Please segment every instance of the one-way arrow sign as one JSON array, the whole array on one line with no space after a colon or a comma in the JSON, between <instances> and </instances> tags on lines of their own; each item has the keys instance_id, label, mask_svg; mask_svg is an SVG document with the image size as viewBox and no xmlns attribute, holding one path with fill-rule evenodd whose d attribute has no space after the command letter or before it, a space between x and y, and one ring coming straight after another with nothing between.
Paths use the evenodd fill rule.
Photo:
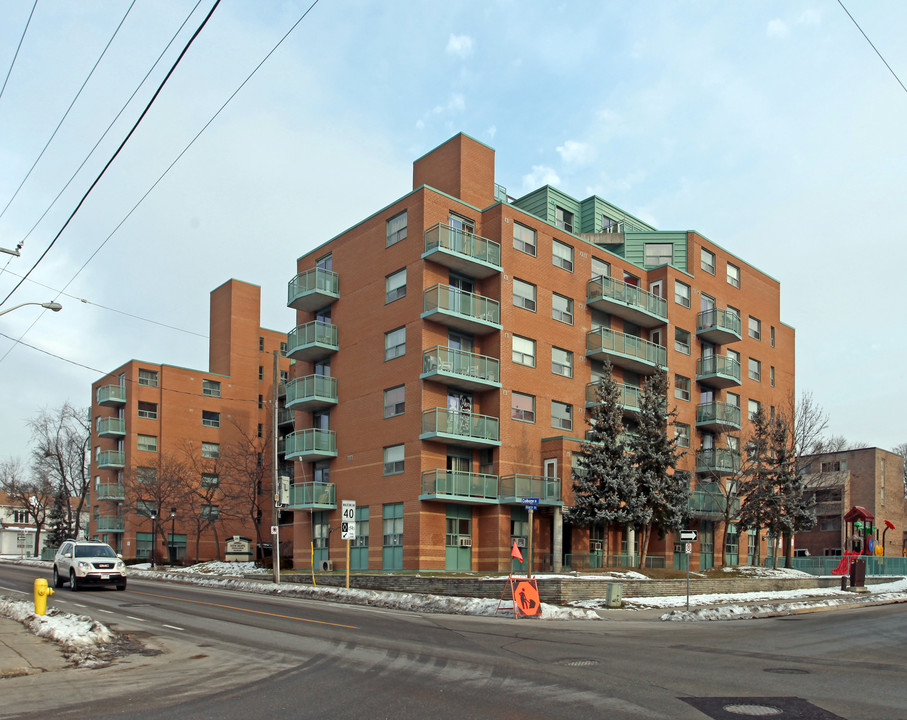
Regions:
<instances>
[{"instance_id":1,"label":"one-way arrow sign","mask_svg":"<svg viewBox=\"0 0 907 720\"><path fill-rule=\"evenodd\" d=\"M694 542L698 540L698 531L694 530L681 530L680 533L680 542Z\"/></svg>"}]
</instances>

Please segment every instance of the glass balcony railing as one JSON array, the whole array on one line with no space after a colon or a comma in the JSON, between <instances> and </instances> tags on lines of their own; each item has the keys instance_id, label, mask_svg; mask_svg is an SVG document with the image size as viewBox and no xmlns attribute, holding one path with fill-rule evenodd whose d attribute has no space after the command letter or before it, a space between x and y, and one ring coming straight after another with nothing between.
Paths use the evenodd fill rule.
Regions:
<instances>
[{"instance_id":1,"label":"glass balcony railing","mask_svg":"<svg viewBox=\"0 0 907 720\"><path fill-rule=\"evenodd\" d=\"M296 275L288 284L288 297L287 306L302 310L312 310L322 307L339 298L339 277L337 273L320 267L316 267Z\"/></svg>"},{"instance_id":2,"label":"glass balcony railing","mask_svg":"<svg viewBox=\"0 0 907 720\"><path fill-rule=\"evenodd\" d=\"M712 515L717 515L724 516L727 505L728 499L720 488L716 487L713 489L696 489L690 493L688 507L693 514ZM731 498L731 518L735 518L739 511L740 503L739 498Z\"/></svg>"},{"instance_id":3,"label":"glass balcony railing","mask_svg":"<svg viewBox=\"0 0 907 720\"><path fill-rule=\"evenodd\" d=\"M315 374L290 380L287 385L286 394L286 408L311 409L317 409L337 404L337 379L331 376Z\"/></svg>"},{"instance_id":4,"label":"glass balcony railing","mask_svg":"<svg viewBox=\"0 0 907 720\"><path fill-rule=\"evenodd\" d=\"M667 367L667 357L666 348L638 337L604 328L597 328L587 333L586 340L587 355L607 355L614 364L639 372L650 373L659 367Z\"/></svg>"},{"instance_id":5,"label":"glass balcony railing","mask_svg":"<svg viewBox=\"0 0 907 720\"><path fill-rule=\"evenodd\" d=\"M96 398L98 404L105 405L120 405L126 403L126 387L119 385L107 385L97 388Z\"/></svg>"},{"instance_id":6,"label":"glass balcony railing","mask_svg":"<svg viewBox=\"0 0 907 720\"><path fill-rule=\"evenodd\" d=\"M720 387L740 385L741 375L740 361L730 356L718 355L711 355L697 359L697 381L715 385Z\"/></svg>"},{"instance_id":7,"label":"glass balcony railing","mask_svg":"<svg viewBox=\"0 0 907 720\"><path fill-rule=\"evenodd\" d=\"M98 468L103 468L107 467L112 468L121 468L125 467L125 453L121 451L100 451L98 455L97 464Z\"/></svg>"},{"instance_id":8,"label":"glass balcony railing","mask_svg":"<svg viewBox=\"0 0 907 720\"><path fill-rule=\"evenodd\" d=\"M296 327L287 334L287 357L299 360L307 360L330 353L335 352L339 349L338 340L338 329L336 325L320 320L316 320Z\"/></svg>"},{"instance_id":9,"label":"glass balcony railing","mask_svg":"<svg viewBox=\"0 0 907 720\"><path fill-rule=\"evenodd\" d=\"M435 346L423 352L423 377L430 376L440 373L474 381L496 385L500 385L500 360L459 349L441 346Z\"/></svg>"},{"instance_id":10,"label":"glass balcony railing","mask_svg":"<svg viewBox=\"0 0 907 720\"><path fill-rule=\"evenodd\" d=\"M454 499L497 502L498 498L498 477L494 475L468 472L460 472L444 470L432 470L422 473L422 499Z\"/></svg>"},{"instance_id":11,"label":"glass balcony railing","mask_svg":"<svg viewBox=\"0 0 907 720\"><path fill-rule=\"evenodd\" d=\"M696 472L708 473L731 474L738 472L741 465L741 459L739 451L735 450L719 448L696 450L696 461L695 466Z\"/></svg>"},{"instance_id":12,"label":"glass balcony railing","mask_svg":"<svg viewBox=\"0 0 907 720\"><path fill-rule=\"evenodd\" d=\"M739 429L741 426L741 412L740 408L731 404L717 401L715 402L698 404L697 409L696 422L697 426L707 425L712 426L719 426Z\"/></svg>"},{"instance_id":13,"label":"glass balcony railing","mask_svg":"<svg viewBox=\"0 0 907 720\"><path fill-rule=\"evenodd\" d=\"M316 429L306 429L290 433L286 438L286 455L287 459L295 458L312 460L329 458L337 456L336 439L336 433L330 430Z\"/></svg>"},{"instance_id":14,"label":"glass balcony railing","mask_svg":"<svg viewBox=\"0 0 907 720\"><path fill-rule=\"evenodd\" d=\"M311 482L292 484L290 488L290 494L289 509L336 509L336 487L335 483Z\"/></svg>"},{"instance_id":15,"label":"glass balcony railing","mask_svg":"<svg viewBox=\"0 0 907 720\"><path fill-rule=\"evenodd\" d=\"M667 323L667 303L665 299L646 291L639 287L606 276L597 276L587 282L587 304L593 307L597 307L632 320L642 320L639 324L651 326ZM649 316L652 321L647 321L643 316ZM632 311L628 315L622 308Z\"/></svg>"},{"instance_id":16,"label":"glass balcony railing","mask_svg":"<svg viewBox=\"0 0 907 720\"><path fill-rule=\"evenodd\" d=\"M96 498L99 500L125 500L125 489L123 485L118 483L102 483L97 486L96 493Z\"/></svg>"},{"instance_id":17,"label":"glass balcony railing","mask_svg":"<svg viewBox=\"0 0 907 720\"><path fill-rule=\"evenodd\" d=\"M124 436L126 432L126 426L125 419L119 418L98 418L96 425L96 431L98 436Z\"/></svg>"},{"instance_id":18,"label":"glass balcony railing","mask_svg":"<svg viewBox=\"0 0 907 720\"><path fill-rule=\"evenodd\" d=\"M500 499L502 503L516 504L521 502L522 498L538 498L540 504L553 505L562 504L561 495L561 482L559 478L520 474L515 474L500 477Z\"/></svg>"},{"instance_id":19,"label":"glass balcony railing","mask_svg":"<svg viewBox=\"0 0 907 720\"><path fill-rule=\"evenodd\" d=\"M625 410L633 412L638 412L641 406L641 388L620 383L616 383L618 390L618 402ZM588 408L598 404L598 389L599 383L595 382L591 382L586 384L586 404Z\"/></svg>"},{"instance_id":20,"label":"glass balcony railing","mask_svg":"<svg viewBox=\"0 0 907 720\"><path fill-rule=\"evenodd\" d=\"M712 308L698 313L697 318L697 335L719 344L741 340L741 319L739 315L726 309Z\"/></svg>"},{"instance_id":21,"label":"glass balcony railing","mask_svg":"<svg viewBox=\"0 0 907 720\"><path fill-rule=\"evenodd\" d=\"M489 445L499 445L499 419L494 417L440 408L424 410L422 418L422 434L419 439L437 439L442 440L455 439L468 444Z\"/></svg>"},{"instance_id":22,"label":"glass balcony railing","mask_svg":"<svg viewBox=\"0 0 907 720\"><path fill-rule=\"evenodd\" d=\"M474 234L474 233L439 223L425 231L425 256L451 267L460 267L465 270L471 268L473 277L482 277L501 270L501 247L499 243ZM472 267L476 265L487 267L489 272L483 272L480 267Z\"/></svg>"},{"instance_id":23,"label":"glass balcony railing","mask_svg":"<svg viewBox=\"0 0 907 720\"><path fill-rule=\"evenodd\" d=\"M107 516L99 516L95 521L97 532L123 532L125 527L125 521L123 517Z\"/></svg>"},{"instance_id":24,"label":"glass balcony railing","mask_svg":"<svg viewBox=\"0 0 907 720\"><path fill-rule=\"evenodd\" d=\"M480 332L484 329L487 333L500 328L500 303L490 298L461 290L448 285L437 284L424 291L423 316L457 327Z\"/></svg>"}]
</instances>

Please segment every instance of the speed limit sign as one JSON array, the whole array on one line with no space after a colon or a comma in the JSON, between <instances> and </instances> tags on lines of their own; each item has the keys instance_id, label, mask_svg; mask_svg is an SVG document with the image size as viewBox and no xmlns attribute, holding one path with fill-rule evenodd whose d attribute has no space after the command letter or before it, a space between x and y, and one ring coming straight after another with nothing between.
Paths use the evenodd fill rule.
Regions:
<instances>
[{"instance_id":1,"label":"speed limit sign","mask_svg":"<svg viewBox=\"0 0 907 720\"><path fill-rule=\"evenodd\" d=\"M355 520L356 506L355 501L343 500L342 505L341 530L341 540L354 540L356 536L356 524Z\"/></svg>"}]
</instances>

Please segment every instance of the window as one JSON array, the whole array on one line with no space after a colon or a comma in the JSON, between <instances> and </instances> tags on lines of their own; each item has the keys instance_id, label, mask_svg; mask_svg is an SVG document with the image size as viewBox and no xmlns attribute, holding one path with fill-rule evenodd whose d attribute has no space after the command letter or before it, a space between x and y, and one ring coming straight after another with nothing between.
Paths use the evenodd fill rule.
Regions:
<instances>
[{"instance_id":1,"label":"window","mask_svg":"<svg viewBox=\"0 0 907 720\"><path fill-rule=\"evenodd\" d=\"M770 341L771 347L775 347L775 328L774 326L770 326Z\"/></svg>"},{"instance_id":2,"label":"window","mask_svg":"<svg viewBox=\"0 0 907 720\"><path fill-rule=\"evenodd\" d=\"M263 437L263 424L258 422L257 427L257 435L258 439ZM280 409L283 410L283 408Z\"/></svg>"},{"instance_id":3,"label":"window","mask_svg":"<svg viewBox=\"0 0 907 720\"><path fill-rule=\"evenodd\" d=\"M688 424L680 423L675 423L675 440L678 447L690 448L690 427Z\"/></svg>"},{"instance_id":4,"label":"window","mask_svg":"<svg viewBox=\"0 0 907 720\"><path fill-rule=\"evenodd\" d=\"M405 410L405 387L403 385L384 390L384 417L386 418L404 414Z\"/></svg>"},{"instance_id":5,"label":"window","mask_svg":"<svg viewBox=\"0 0 907 720\"><path fill-rule=\"evenodd\" d=\"M220 427L220 413L212 411L202 411L202 425L206 427L211 427L216 428Z\"/></svg>"},{"instance_id":6,"label":"window","mask_svg":"<svg viewBox=\"0 0 907 720\"><path fill-rule=\"evenodd\" d=\"M701 269L713 275L715 274L715 255L711 251L701 248Z\"/></svg>"},{"instance_id":7,"label":"window","mask_svg":"<svg viewBox=\"0 0 907 720\"><path fill-rule=\"evenodd\" d=\"M138 417L149 419L157 419L158 415L158 408L157 403L146 402L144 401L138 401L137 413Z\"/></svg>"},{"instance_id":8,"label":"window","mask_svg":"<svg viewBox=\"0 0 907 720\"><path fill-rule=\"evenodd\" d=\"M611 269L610 263L607 262L593 256L591 259L591 277L609 277Z\"/></svg>"},{"instance_id":9,"label":"window","mask_svg":"<svg viewBox=\"0 0 907 720\"><path fill-rule=\"evenodd\" d=\"M750 337L756 340L761 340L761 321L754 317L750 316L748 320L748 333Z\"/></svg>"},{"instance_id":10,"label":"window","mask_svg":"<svg viewBox=\"0 0 907 720\"><path fill-rule=\"evenodd\" d=\"M288 348L288 343L285 341L281 341L283 342L280 342L279 352L282 357L286 357L287 352Z\"/></svg>"},{"instance_id":11,"label":"window","mask_svg":"<svg viewBox=\"0 0 907 720\"><path fill-rule=\"evenodd\" d=\"M740 310L732 306L728 305L726 309L729 314L733 315L739 319L740 317ZM714 299L713 301L712 307L714 307ZM702 308L705 309L707 308Z\"/></svg>"},{"instance_id":12,"label":"window","mask_svg":"<svg viewBox=\"0 0 907 720\"><path fill-rule=\"evenodd\" d=\"M691 307L691 291L690 286L675 279L675 303L687 308Z\"/></svg>"},{"instance_id":13,"label":"window","mask_svg":"<svg viewBox=\"0 0 907 720\"><path fill-rule=\"evenodd\" d=\"M690 378L680 375L675 375L675 398L686 401L689 401L691 397L691 383Z\"/></svg>"},{"instance_id":14,"label":"window","mask_svg":"<svg viewBox=\"0 0 907 720\"><path fill-rule=\"evenodd\" d=\"M215 520L219 519L219 505L210 505L206 504L201 506L201 518L204 520Z\"/></svg>"},{"instance_id":15,"label":"window","mask_svg":"<svg viewBox=\"0 0 907 720\"><path fill-rule=\"evenodd\" d=\"M730 263L727 263L727 283L738 289L740 286L740 268Z\"/></svg>"},{"instance_id":16,"label":"window","mask_svg":"<svg viewBox=\"0 0 907 720\"><path fill-rule=\"evenodd\" d=\"M258 397L258 409L263 409L264 400L263 399L263 395L259 394Z\"/></svg>"},{"instance_id":17,"label":"window","mask_svg":"<svg viewBox=\"0 0 907 720\"><path fill-rule=\"evenodd\" d=\"M152 484L156 482L157 478L157 469L153 467L140 467L142 466L136 468L136 481L140 484Z\"/></svg>"},{"instance_id":18,"label":"window","mask_svg":"<svg viewBox=\"0 0 907 720\"><path fill-rule=\"evenodd\" d=\"M846 461L826 461L820 463L820 472L826 472L845 471L847 470Z\"/></svg>"},{"instance_id":19,"label":"window","mask_svg":"<svg viewBox=\"0 0 907 720\"><path fill-rule=\"evenodd\" d=\"M669 243L645 243L645 257L644 264L647 266L657 266L673 263L673 245Z\"/></svg>"},{"instance_id":20,"label":"window","mask_svg":"<svg viewBox=\"0 0 907 720\"><path fill-rule=\"evenodd\" d=\"M554 265L562 268L571 272L573 271L574 263L574 247L553 239L552 246L553 250L552 261Z\"/></svg>"},{"instance_id":21,"label":"window","mask_svg":"<svg viewBox=\"0 0 907 720\"><path fill-rule=\"evenodd\" d=\"M136 505L136 511L139 516L148 517L157 516L157 506L155 502L151 500L144 500L138 499Z\"/></svg>"},{"instance_id":22,"label":"window","mask_svg":"<svg viewBox=\"0 0 907 720\"><path fill-rule=\"evenodd\" d=\"M552 318L571 325L573 324L573 300L569 298L559 295L556 293L552 293Z\"/></svg>"},{"instance_id":23,"label":"window","mask_svg":"<svg viewBox=\"0 0 907 720\"><path fill-rule=\"evenodd\" d=\"M739 409L740 407L740 396L741 395L729 392L726 395L726 400L727 404L735 407Z\"/></svg>"},{"instance_id":24,"label":"window","mask_svg":"<svg viewBox=\"0 0 907 720\"><path fill-rule=\"evenodd\" d=\"M752 421L761 408L761 403L752 399L748 399L748 419Z\"/></svg>"},{"instance_id":25,"label":"window","mask_svg":"<svg viewBox=\"0 0 907 720\"><path fill-rule=\"evenodd\" d=\"M555 225L560 228L569 232L573 232L574 214L558 206L555 206Z\"/></svg>"},{"instance_id":26,"label":"window","mask_svg":"<svg viewBox=\"0 0 907 720\"><path fill-rule=\"evenodd\" d=\"M726 354L728 358L731 362L731 365L735 365L739 366L740 362L740 353L737 351L729 349L726 349Z\"/></svg>"},{"instance_id":27,"label":"window","mask_svg":"<svg viewBox=\"0 0 907 720\"><path fill-rule=\"evenodd\" d=\"M221 397L221 384L219 381L207 380L203 380L203 395L213 397Z\"/></svg>"},{"instance_id":28,"label":"window","mask_svg":"<svg viewBox=\"0 0 907 720\"><path fill-rule=\"evenodd\" d=\"M513 335L512 342L512 362L531 367L535 367L536 342L534 340L515 335Z\"/></svg>"},{"instance_id":29,"label":"window","mask_svg":"<svg viewBox=\"0 0 907 720\"><path fill-rule=\"evenodd\" d=\"M748 375L749 379L759 382L761 382L761 362L753 358L749 358L748 363Z\"/></svg>"},{"instance_id":30,"label":"window","mask_svg":"<svg viewBox=\"0 0 907 720\"><path fill-rule=\"evenodd\" d=\"M513 305L535 312L536 310L536 286L530 283L514 278L513 283Z\"/></svg>"},{"instance_id":31,"label":"window","mask_svg":"<svg viewBox=\"0 0 907 720\"><path fill-rule=\"evenodd\" d=\"M690 332L680 328L675 328L675 351L688 355L691 354L690 343L691 336Z\"/></svg>"},{"instance_id":32,"label":"window","mask_svg":"<svg viewBox=\"0 0 907 720\"><path fill-rule=\"evenodd\" d=\"M407 212L404 211L386 221L386 248L408 237L407 236Z\"/></svg>"},{"instance_id":33,"label":"window","mask_svg":"<svg viewBox=\"0 0 907 720\"><path fill-rule=\"evenodd\" d=\"M137 449L141 451L153 452L157 452L157 436L137 434Z\"/></svg>"},{"instance_id":34,"label":"window","mask_svg":"<svg viewBox=\"0 0 907 720\"><path fill-rule=\"evenodd\" d=\"M218 474L208 473L202 473L201 476L201 484L200 482L202 488L213 488L219 486L219 478Z\"/></svg>"},{"instance_id":35,"label":"window","mask_svg":"<svg viewBox=\"0 0 907 720\"><path fill-rule=\"evenodd\" d=\"M536 231L519 223L513 222L513 245L515 249L533 256L536 256Z\"/></svg>"},{"instance_id":36,"label":"window","mask_svg":"<svg viewBox=\"0 0 907 720\"><path fill-rule=\"evenodd\" d=\"M289 380L289 371L285 370L280 370L279 373L280 382L283 383L287 383Z\"/></svg>"},{"instance_id":37,"label":"window","mask_svg":"<svg viewBox=\"0 0 907 720\"><path fill-rule=\"evenodd\" d=\"M552 347L552 372L556 374L561 375L568 378L573 376L573 352L556 347Z\"/></svg>"},{"instance_id":38,"label":"window","mask_svg":"<svg viewBox=\"0 0 907 720\"><path fill-rule=\"evenodd\" d=\"M512 392L512 419L533 423L535 422L535 397L521 393L516 392Z\"/></svg>"},{"instance_id":39,"label":"window","mask_svg":"<svg viewBox=\"0 0 907 720\"><path fill-rule=\"evenodd\" d=\"M384 469L383 474L386 475L400 474L404 472L404 445L400 444L384 448Z\"/></svg>"},{"instance_id":40,"label":"window","mask_svg":"<svg viewBox=\"0 0 907 720\"><path fill-rule=\"evenodd\" d=\"M405 354L405 345L406 331L405 327L401 327L385 333L385 360L390 360Z\"/></svg>"},{"instance_id":41,"label":"window","mask_svg":"<svg viewBox=\"0 0 907 720\"><path fill-rule=\"evenodd\" d=\"M214 459L220 458L220 447L219 443L207 442L202 442L201 447L201 455L203 458Z\"/></svg>"},{"instance_id":42,"label":"window","mask_svg":"<svg viewBox=\"0 0 907 720\"><path fill-rule=\"evenodd\" d=\"M264 378L264 370L263 366L259 366L258 371L258 378L261 382Z\"/></svg>"},{"instance_id":43,"label":"window","mask_svg":"<svg viewBox=\"0 0 907 720\"><path fill-rule=\"evenodd\" d=\"M396 272L386 276L386 293L385 302L388 303L406 296L406 269L404 268Z\"/></svg>"},{"instance_id":44,"label":"window","mask_svg":"<svg viewBox=\"0 0 907 720\"><path fill-rule=\"evenodd\" d=\"M551 411L552 419L552 427L568 430L572 430L572 406L568 404L556 401L552 401L552 407Z\"/></svg>"},{"instance_id":45,"label":"window","mask_svg":"<svg viewBox=\"0 0 907 720\"><path fill-rule=\"evenodd\" d=\"M264 337L259 336L259 350L260 352L264 352L265 348Z\"/></svg>"},{"instance_id":46,"label":"window","mask_svg":"<svg viewBox=\"0 0 907 720\"><path fill-rule=\"evenodd\" d=\"M138 374L138 384L153 387L158 387L158 372L153 370L139 369Z\"/></svg>"},{"instance_id":47,"label":"window","mask_svg":"<svg viewBox=\"0 0 907 720\"><path fill-rule=\"evenodd\" d=\"M403 536L403 524L404 520L403 509L403 503L383 504L382 531L384 547L398 547L402 546Z\"/></svg>"},{"instance_id":48,"label":"window","mask_svg":"<svg viewBox=\"0 0 907 720\"><path fill-rule=\"evenodd\" d=\"M770 366L770 383L771 387L775 387L775 368L774 366Z\"/></svg>"}]
</instances>

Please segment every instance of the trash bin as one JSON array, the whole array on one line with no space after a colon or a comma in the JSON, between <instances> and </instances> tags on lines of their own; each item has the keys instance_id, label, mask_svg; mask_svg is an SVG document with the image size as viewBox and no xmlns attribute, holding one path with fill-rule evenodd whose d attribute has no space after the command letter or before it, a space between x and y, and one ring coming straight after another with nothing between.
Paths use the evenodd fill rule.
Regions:
<instances>
[{"instance_id":1,"label":"trash bin","mask_svg":"<svg viewBox=\"0 0 907 720\"><path fill-rule=\"evenodd\" d=\"M850 587L863 587L865 584L866 563L864 558L859 557L854 559L851 561L850 572Z\"/></svg>"},{"instance_id":2,"label":"trash bin","mask_svg":"<svg viewBox=\"0 0 907 720\"><path fill-rule=\"evenodd\" d=\"M606 607L620 607L622 604L622 584L610 582L606 584Z\"/></svg>"}]
</instances>

